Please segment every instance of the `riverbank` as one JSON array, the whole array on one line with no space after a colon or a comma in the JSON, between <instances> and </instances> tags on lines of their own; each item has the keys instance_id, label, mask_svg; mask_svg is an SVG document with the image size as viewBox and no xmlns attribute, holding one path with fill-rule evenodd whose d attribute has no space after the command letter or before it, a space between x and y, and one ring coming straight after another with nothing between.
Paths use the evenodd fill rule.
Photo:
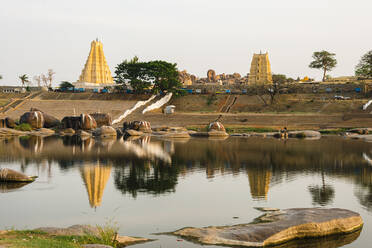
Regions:
<instances>
[{"instance_id":1,"label":"riverbank","mask_svg":"<svg viewBox=\"0 0 372 248\"><path fill-rule=\"evenodd\" d=\"M228 128L232 130L243 128L258 128L279 129L285 126L291 130L311 129L315 130L364 127L372 126L372 115L367 111L362 111L362 106L369 99L361 97L348 100L335 100L332 94L285 94L274 104L264 104L261 98L257 96L241 95L217 95L212 98L210 95L189 95L173 99L168 103L176 106L176 113L169 115L164 115L160 109L142 115L142 108L135 111L124 120L127 121L142 120L150 122L152 126L157 127L165 125L170 126L204 126L217 119ZM39 109L60 119L64 117L96 112L107 113L114 119L121 115L126 110L134 106L137 101L148 99L150 95L74 93L41 92L30 97L14 94L0 94L0 101L3 106L0 112L0 117L10 117L16 120L24 113L28 111L33 107ZM116 127L123 124L118 123Z\"/></svg>"},{"instance_id":2,"label":"riverbank","mask_svg":"<svg viewBox=\"0 0 372 248\"><path fill-rule=\"evenodd\" d=\"M32 247L57 247L70 248L95 247L92 245L106 245L103 247L111 247L116 248L125 247L129 245L151 241L149 239L125 236L119 236L117 233L118 229L112 226L106 225L102 227L97 225L96 227L85 225L76 225L66 228L56 228L52 227L44 228L40 228L32 230L18 230L0 231L0 248L5 247L15 248Z\"/></svg>"}]
</instances>

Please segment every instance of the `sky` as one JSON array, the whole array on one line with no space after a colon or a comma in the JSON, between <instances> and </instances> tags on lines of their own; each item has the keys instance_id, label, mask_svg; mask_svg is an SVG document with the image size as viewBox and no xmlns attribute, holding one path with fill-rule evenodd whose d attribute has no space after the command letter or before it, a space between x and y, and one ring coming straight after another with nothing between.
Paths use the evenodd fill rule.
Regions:
<instances>
[{"instance_id":1,"label":"sky","mask_svg":"<svg viewBox=\"0 0 372 248\"><path fill-rule=\"evenodd\" d=\"M105 55L113 76L116 65L136 55L143 61L154 60L164 60L178 64L178 70L185 70L200 77L206 77L207 69L214 69L217 74L238 72L242 75L249 73L251 60L254 53L268 52L273 73L280 73L294 78L307 76L320 80L322 75L321 71L308 68L313 51L325 50L335 53L339 65L328 74L335 76L354 75L354 69L361 56L372 49L372 0L366 0L214 0L42 0L0 0L0 75L4 76L0 81L0 85L21 85L18 76L26 74L31 78L52 69L56 72L54 86L61 81L74 82L78 79L88 56L91 41L98 38L103 42Z\"/></svg>"}]
</instances>

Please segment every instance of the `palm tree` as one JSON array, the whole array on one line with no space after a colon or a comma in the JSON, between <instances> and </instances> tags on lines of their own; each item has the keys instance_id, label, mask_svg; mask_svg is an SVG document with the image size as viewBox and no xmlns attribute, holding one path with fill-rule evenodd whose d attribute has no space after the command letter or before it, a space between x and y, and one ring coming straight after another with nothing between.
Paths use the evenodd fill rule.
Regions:
<instances>
[{"instance_id":1,"label":"palm tree","mask_svg":"<svg viewBox=\"0 0 372 248\"><path fill-rule=\"evenodd\" d=\"M19 76L20 81L21 79L22 87L24 87L25 83L29 82L28 76L25 74L21 75L23 76Z\"/></svg>"}]
</instances>

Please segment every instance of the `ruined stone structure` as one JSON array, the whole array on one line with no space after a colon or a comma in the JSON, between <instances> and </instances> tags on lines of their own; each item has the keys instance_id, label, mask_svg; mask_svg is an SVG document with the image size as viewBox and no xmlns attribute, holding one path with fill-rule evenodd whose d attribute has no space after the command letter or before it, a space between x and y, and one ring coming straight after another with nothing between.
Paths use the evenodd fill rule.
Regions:
<instances>
[{"instance_id":1,"label":"ruined stone structure","mask_svg":"<svg viewBox=\"0 0 372 248\"><path fill-rule=\"evenodd\" d=\"M94 86L99 86L112 85L114 82L109 68L106 61L103 51L103 45L98 39L91 42L91 47L90 52L83 70L75 86L75 87Z\"/></svg>"},{"instance_id":2,"label":"ruined stone structure","mask_svg":"<svg viewBox=\"0 0 372 248\"><path fill-rule=\"evenodd\" d=\"M249 77L248 83L251 84L263 84L272 83L272 79L271 70L270 64L268 56L268 53L263 54L259 53L261 54L254 54L252 59Z\"/></svg>"},{"instance_id":3,"label":"ruined stone structure","mask_svg":"<svg viewBox=\"0 0 372 248\"><path fill-rule=\"evenodd\" d=\"M179 71L179 79L181 83L185 86L191 85L195 83L196 79L196 76L190 74L185 70L181 71Z\"/></svg>"},{"instance_id":4,"label":"ruined stone structure","mask_svg":"<svg viewBox=\"0 0 372 248\"><path fill-rule=\"evenodd\" d=\"M214 70L210 69L209 71L208 69L207 76L208 82L215 82L216 80L216 74Z\"/></svg>"}]
</instances>

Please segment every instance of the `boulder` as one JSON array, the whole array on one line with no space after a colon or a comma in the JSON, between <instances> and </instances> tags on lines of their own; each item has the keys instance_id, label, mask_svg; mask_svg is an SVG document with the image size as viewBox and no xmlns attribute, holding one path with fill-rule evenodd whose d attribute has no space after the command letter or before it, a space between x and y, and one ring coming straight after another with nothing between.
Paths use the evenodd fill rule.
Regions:
<instances>
[{"instance_id":1,"label":"boulder","mask_svg":"<svg viewBox=\"0 0 372 248\"><path fill-rule=\"evenodd\" d=\"M43 114L39 111L31 111L23 114L20 118L20 123L27 123L34 129L38 129L44 127L44 118Z\"/></svg>"},{"instance_id":2,"label":"boulder","mask_svg":"<svg viewBox=\"0 0 372 248\"><path fill-rule=\"evenodd\" d=\"M71 128L65 128L67 129L60 130L60 135L74 135L75 134L75 130Z\"/></svg>"},{"instance_id":3,"label":"boulder","mask_svg":"<svg viewBox=\"0 0 372 248\"><path fill-rule=\"evenodd\" d=\"M130 129L129 129L125 131L125 135L130 136L142 136L143 134L143 132L138 131Z\"/></svg>"},{"instance_id":4,"label":"boulder","mask_svg":"<svg viewBox=\"0 0 372 248\"><path fill-rule=\"evenodd\" d=\"M82 114L80 115L81 121L81 129L86 130L92 130L97 128L97 124L95 120L91 115L87 114Z\"/></svg>"},{"instance_id":5,"label":"boulder","mask_svg":"<svg viewBox=\"0 0 372 248\"><path fill-rule=\"evenodd\" d=\"M79 130L74 133L77 135L83 137L88 137L92 136L91 133L81 130ZM72 130L74 131L73 128Z\"/></svg>"},{"instance_id":6,"label":"boulder","mask_svg":"<svg viewBox=\"0 0 372 248\"><path fill-rule=\"evenodd\" d=\"M20 131L14 129L6 128L0 128L0 137L15 136L19 136L27 134L26 132Z\"/></svg>"},{"instance_id":7,"label":"boulder","mask_svg":"<svg viewBox=\"0 0 372 248\"><path fill-rule=\"evenodd\" d=\"M30 111L38 111L42 113L44 118L44 127L47 128L57 127L60 126L61 123L60 120L55 117L44 112L36 108L31 108Z\"/></svg>"},{"instance_id":8,"label":"boulder","mask_svg":"<svg viewBox=\"0 0 372 248\"><path fill-rule=\"evenodd\" d=\"M13 182L32 182L34 181L36 177L30 177L24 174L7 168L2 168L4 169L0 169L0 181Z\"/></svg>"},{"instance_id":9,"label":"boulder","mask_svg":"<svg viewBox=\"0 0 372 248\"><path fill-rule=\"evenodd\" d=\"M112 124L112 118L110 114L104 113L93 113L89 115L91 116L95 119L97 126L97 127L106 126L111 126Z\"/></svg>"},{"instance_id":10,"label":"boulder","mask_svg":"<svg viewBox=\"0 0 372 248\"><path fill-rule=\"evenodd\" d=\"M348 130L346 131L350 133L363 134L369 134L370 130L371 131L369 128L355 128L353 129Z\"/></svg>"},{"instance_id":11,"label":"boulder","mask_svg":"<svg viewBox=\"0 0 372 248\"><path fill-rule=\"evenodd\" d=\"M292 131L288 132L288 137L293 138L319 138L321 137L321 133L317 131L307 130L303 130L305 131Z\"/></svg>"},{"instance_id":12,"label":"boulder","mask_svg":"<svg viewBox=\"0 0 372 248\"><path fill-rule=\"evenodd\" d=\"M124 134L121 128L116 128L117 137L119 138L123 136Z\"/></svg>"},{"instance_id":13,"label":"boulder","mask_svg":"<svg viewBox=\"0 0 372 248\"><path fill-rule=\"evenodd\" d=\"M16 126L15 121L12 119L8 117L7 117L3 119L0 119L0 128L15 128Z\"/></svg>"},{"instance_id":14,"label":"boulder","mask_svg":"<svg viewBox=\"0 0 372 248\"><path fill-rule=\"evenodd\" d=\"M175 235L188 239L197 241L203 244L210 245L243 246L250 247L263 247L281 244L292 240L321 237L334 235L354 233L363 227L363 221L361 217L358 213L349 210L336 208L331 209L315 208L296 208L279 211L271 211L259 217L254 223L229 226L222 226L216 227L212 226L203 228L185 228L172 233Z\"/></svg>"},{"instance_id":15,"label":"boulder","mask_svg":"<svg viewBox=\"0 0 372 248\"><path fill-rule=\"evenodd\" d=\"M70 129L76 130L81 129L81 122L80 117L72 116L67 116L62 119L62 124L63 128L67 129L72 128Z\"/></svg>"},{"instance_id":16,"label":"boulder","mask_svg":"<svg viewBox=\"0 0 372 248\"><path fill-rule=\"evenodd\" d=\"M109 126L103 126L99 128L98 128L94 131L94 135L97 136L102 137L100 138L115 137L116 139L117 135L117 132L113 127Z\"/></svg>"},{"instance_id":17,"label":"boulder","mask_svg":"<svg viewBox=\"0 0 372 248\"><path fill-rule=\"evenodd\" d=\"M223 131L217 131L211 130L213 131L209 131L208 134L209 137L223 137L228 136L230 135Z\"/></svg>"},{"instance_id":18,"label":"boulder","mask_svg":"<svg viewBox=\"0 0 372 248\"><path fill-rule=\"evenodd\" d=\"M168 138L190 138L190 136L188 132L171 132L167 133L161 136L161 137Z\"/></svg>"},{"instance_id":19,"label":"boulder","mask_svg":"<svg viewBox=\"0 0 372 248\"><path fill-rule=\"evenodd\" d=\"M151 126L150 122L144 121L133 121L131 122L124 122L123 125L123 130L126 131L127 129L131 129L137 131L143 132L146 133L152 133Z\"/></svg>"},{"instance_id":20,"label":"boulder","mask_svg":"<svg viewBox=\"0 0 372 248\"><path fill-rule=\"evenodd\" d=\"M84 130L93 130L97 128L97 126L96 122L94 118L88 114L82 114L79 116L68 116L63 118L62 120L62 124L65 129L70 128L77 130L81 129Z\"/></svg>"},{"instance_id":21,"label":"boulder","mask_svg":"<svg viewBox=\"0 0 372 248\"><path fill-rule=\"evenodd\" d=\"M219 122L213 122L211 123L210 123L208 127L208 131L221 131L226 132L226 131L223 125Z\"/></svg>"}]
</instances>

